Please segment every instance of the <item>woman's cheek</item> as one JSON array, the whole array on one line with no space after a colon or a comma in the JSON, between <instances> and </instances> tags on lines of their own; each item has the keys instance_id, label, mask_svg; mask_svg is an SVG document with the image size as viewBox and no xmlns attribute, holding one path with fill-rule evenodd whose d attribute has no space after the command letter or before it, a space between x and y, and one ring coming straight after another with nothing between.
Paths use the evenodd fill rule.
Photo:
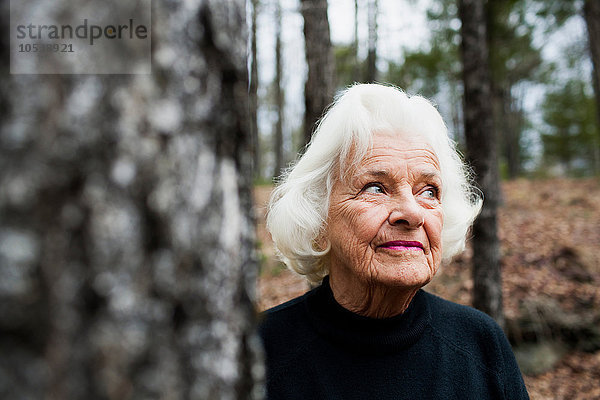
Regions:
<instances>
[{"instance_id":1,"label":"woman's cheek","mask_svg":"<svg viewBox=\"0 0 600 400\"><path fill-rule=\"evenodd\" d=\"M437 269L441 263L442 247L443 214L441 210L435 210L425 221L425 225L426 233L428 237L432 259L434 265L433 267Z\"/></svg>"},{"instance_id":2,"label":"woman's cheek","mask_svg":"<svg viewBox=\"0 0 600 400\"><path fill-rule=\"evenodd\" d=\"M363 208L357 217L353 219L353 228L359 233L359 237L368 244L375 238L388 217L387 209L381 205L376 206L370 205Z\"/></svg>"}]
</instances>

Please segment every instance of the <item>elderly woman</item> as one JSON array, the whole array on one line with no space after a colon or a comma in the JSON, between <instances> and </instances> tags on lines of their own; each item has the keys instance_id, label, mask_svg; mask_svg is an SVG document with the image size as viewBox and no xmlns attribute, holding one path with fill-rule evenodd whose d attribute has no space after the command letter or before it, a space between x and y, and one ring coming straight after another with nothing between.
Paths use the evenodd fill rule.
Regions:
<instances>
[{"instance_id":1,"label":"elderly woman","mask_svg":"<svg viewBox=\"0 0 600 400\"><path fill-rule=\"evenodd\" d=\"M394 87L362 84L353 86L338 97L320 123L306 152L288 172L272 195L267 224L279 253L289 267L319 286L302 296L267 311L260 329L266 352L268 399L524 399L528 397L519 369L503 332L491 318L471 308L446 301L420 289L433 278L441 263L463 250L467 233L481 206L480 197L469 183L467 171L455 149L440 115L428 101L418 96L410 97Z\"/></svg>"}]
</instances>

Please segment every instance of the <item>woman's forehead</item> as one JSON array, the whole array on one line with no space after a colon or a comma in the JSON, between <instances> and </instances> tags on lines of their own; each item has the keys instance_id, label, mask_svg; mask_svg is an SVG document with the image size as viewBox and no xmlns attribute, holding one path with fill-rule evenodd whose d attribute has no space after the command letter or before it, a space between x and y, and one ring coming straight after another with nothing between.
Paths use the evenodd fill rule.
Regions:
<instances>
[{"instance_id":1,"label":"woman's forehead","mask_svg":"<svg viewBox=\"0 0 600 400\"><path fill-rule=\"evenodd\" d=\"M369 167L375 164L390 164L390 168L396 165L410 164L408 165L429 164L434 168L439 171L440 167L438 158L432 146L420 135L415 135L400 133L376 132L373 136L371 145L362 160L358 163L358 167Z\"/></svg>"},{"instance_id":2,"label":"woman's forehead","mask_svg":"<svg viewBox=\"0 0 600 400\"><path fill-rule=\"evenodd\" d=\"M336 179L346 179L362 175L369 171L376 171L396 173L401 169L405 171L407 166L411 169L410 173L414 175L416 168L432 175L441 173L441 167L433 146L421 134L409 133L399 131L379 130L373 132L368 147L361 151L356 145L352 146L348 154L340 159L338 172L336 174Z\"/></svg>"},{"instance_id":3,"label":"woman's forehead","mask_svg":"<svg viewBox=\"0 0 600 400\"><path fill-rule=\"evenodd\" d=\"M372 133L372 147L381 146L390 146L396 148L419 148L419 147L431 149L432 151L432 147L428 140L428 136L421 132L409 130L389 130L377 130Z\"/></svg>"}]
</instances>

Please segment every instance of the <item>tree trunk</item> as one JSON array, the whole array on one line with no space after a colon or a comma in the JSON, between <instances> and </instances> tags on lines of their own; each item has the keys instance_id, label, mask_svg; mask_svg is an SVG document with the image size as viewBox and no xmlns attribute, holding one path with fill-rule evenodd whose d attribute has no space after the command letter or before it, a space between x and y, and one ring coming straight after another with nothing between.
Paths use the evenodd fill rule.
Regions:
<instances>
[{"instance_id":1,"label":"tree trunk","mask_svg":"<svg viewBox=\"0 0 600 400\"><path fill-rule=\"evenodd\" d=\"M524 128L524 121L521 101L517 100L509 91L505 100L506 129L507 133L505 154L507 165L507 173L509 179L515 179L519 177L521 173L521 166L522 162L521 151L521 134Z\"/></svg>"},{"instance_id":2,"label":"tree trunk","mask_svg":"<svg viewBox=\"0 0 600 400\"><path fill-rule=\"evenodd\" d=\"M502 308L502 291L499 252L499 242L497 234L497 208L500 189L499 188L496 141L493 132L492 110L489 101L491 94L490 74L488 64L488 50L486 38L486 16L485 11L486 1L474 0L459 0L459 13L462 23L461 33L462 37L461 53L463 62L465 134L468 160L475 172L477 183L483 192L485 200L481 214L475 222L473 229L473 306L491 315L502 327L504 323Z\"/></svg>"},{"instance_id":3,"label":"tree trunk","mask_svg":"<svg viewBox=\"0 0 600 400\"><path fill-rule=\"evenodd\" d=\"M369 0L368 7L368 49L365 82L374 83L377 78L377 70L376 66L377 56L377 41L378 37L377 30L377 24L378 2L377 0Z\"/></svg>"},{"instance_id":4,"label":"tree trunk","mask_svg":"<svg viewBox=\"0 0 600 400\"><path fill-rule=\"evenodd\" d=\"M305 144L309 142L316 123L322 115L325 109L332 100L333 93L334 67L334 60L330 37L329 23L327 17L327 0L301 0L301 10L304 21L304 29L306 56L308 67L308 75L305 87L305 107L304 130L304 140Z\"/></svg>"},{"instance_id":5,"label":"tree trunk","mask_svg":"<svg viewBox=\"0 0 600 400\"><path fill-rule=\"evenodd\" d=\"M258 127L258 71L257 48L257 40L256 36L257 30L257 18L260 2L259 0L252 0L251 39L250 81L249 84L249 94L250 124L253 158L254 177L258 179L261 175L260 141Z\"/></svg>"},{"instance_id":6,"label":"tree trunk","mask_svg":"<svg viewBox=\"0 0 600 400\"><path fill-rule=\"evenodd\" d=\"M273 176L277 177L283 172L284 166L283 132L284 98L282 88L282 65L281 42L281 7L278 1L275 5L276 31L276 74L274 84L274 88L277 111L277 118L275 126L274 135L275 166Z\"/></svg>"},{"instance_id":7,"label":"tree trunk","mask_svg":"<svg viewBox=\"0 0 600 400\"><path fill-rule=\"evenodd\" d=\"M358 51L359 46L358 45L359 40L358 35L358 10L359 12L358 0L354 0L354 26L353 47L354 63L352 75L353 82L360 82L360 65Z\"/></svg>"},{"instance_id":8,"label":"tree trunk","mask_svg":"<svg viewBox=\"0 0 600 400\"><path fill-rule=\"evenodd\" d=\"M492 95L492 100L495 104L494 120L496 129L495 136L498 141L501 145L503 159L506 163L506 171L508 179L515 179L520 175L521 167L521 148L520 143L521 137L521 133L523 129L522 110L516 103L517 101L512 93L512 84L509 82L506 88L501 88L491 89L497 93Z\"/></svg>"},{"instance_id":9,"label":"tree trunk","mask_svg":"<svg viewBox=\"0 0 600 400\"><path fill-rule=\"evenodd\" d=\"M253 333L253 288L256 271L251 207L252 157L248 127L245 8L243 0L190 2L161 0L153 3L153 45L156 57L151 75L9 75L4 62L0 79L0 362L0 394L5 399L245 399L261 392L256 382L257 339ZM35 5L47 10L68 5L66 0L38 0ZM8 1L1 4L1 23L9 21ZM8 34L0 37L1 53L6 56ZM83 13L73 20L83 20Z\"/></svg>"},{"instance_id":10,"label":"tree trunk","mask_svg":"<svg viewBox=\"0 0 600 400\"><path fill-rule=\"evenodd\" d=\"M600 124L600 2L597 0L586 0L584 6L584 15L587 27L589 40L589 46L593 67L593 82L596 100L598 124Z\"/></svg>"}]
</instances>

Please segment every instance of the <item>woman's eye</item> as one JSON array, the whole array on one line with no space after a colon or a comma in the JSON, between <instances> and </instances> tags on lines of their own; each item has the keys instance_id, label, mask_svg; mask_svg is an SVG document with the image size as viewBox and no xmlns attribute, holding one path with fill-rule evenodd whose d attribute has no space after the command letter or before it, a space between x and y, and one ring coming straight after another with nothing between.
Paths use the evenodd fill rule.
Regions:
<instances>
[{"instance_id":1,"label":"woman's eye","mask_svg":"<svg viewBox=\"0 0 600 400\"><path fill-rule=\"evenodd\" d=\"M373 183L366 185L363 190L366 193L379 194L384 193L383 187L379 184Z\"/></svg>"},{"instance_id":2,"label":"woman's eye","mask_svg":"<svg viewBox=\"0 0 600 400\"><path fill-rule=\"evenodd\" d=\"M427 198L432 199L437 199L438 195L438 191L436 188L430 187L426 189L421 193Z\"/></svg>"}]
</instances>

